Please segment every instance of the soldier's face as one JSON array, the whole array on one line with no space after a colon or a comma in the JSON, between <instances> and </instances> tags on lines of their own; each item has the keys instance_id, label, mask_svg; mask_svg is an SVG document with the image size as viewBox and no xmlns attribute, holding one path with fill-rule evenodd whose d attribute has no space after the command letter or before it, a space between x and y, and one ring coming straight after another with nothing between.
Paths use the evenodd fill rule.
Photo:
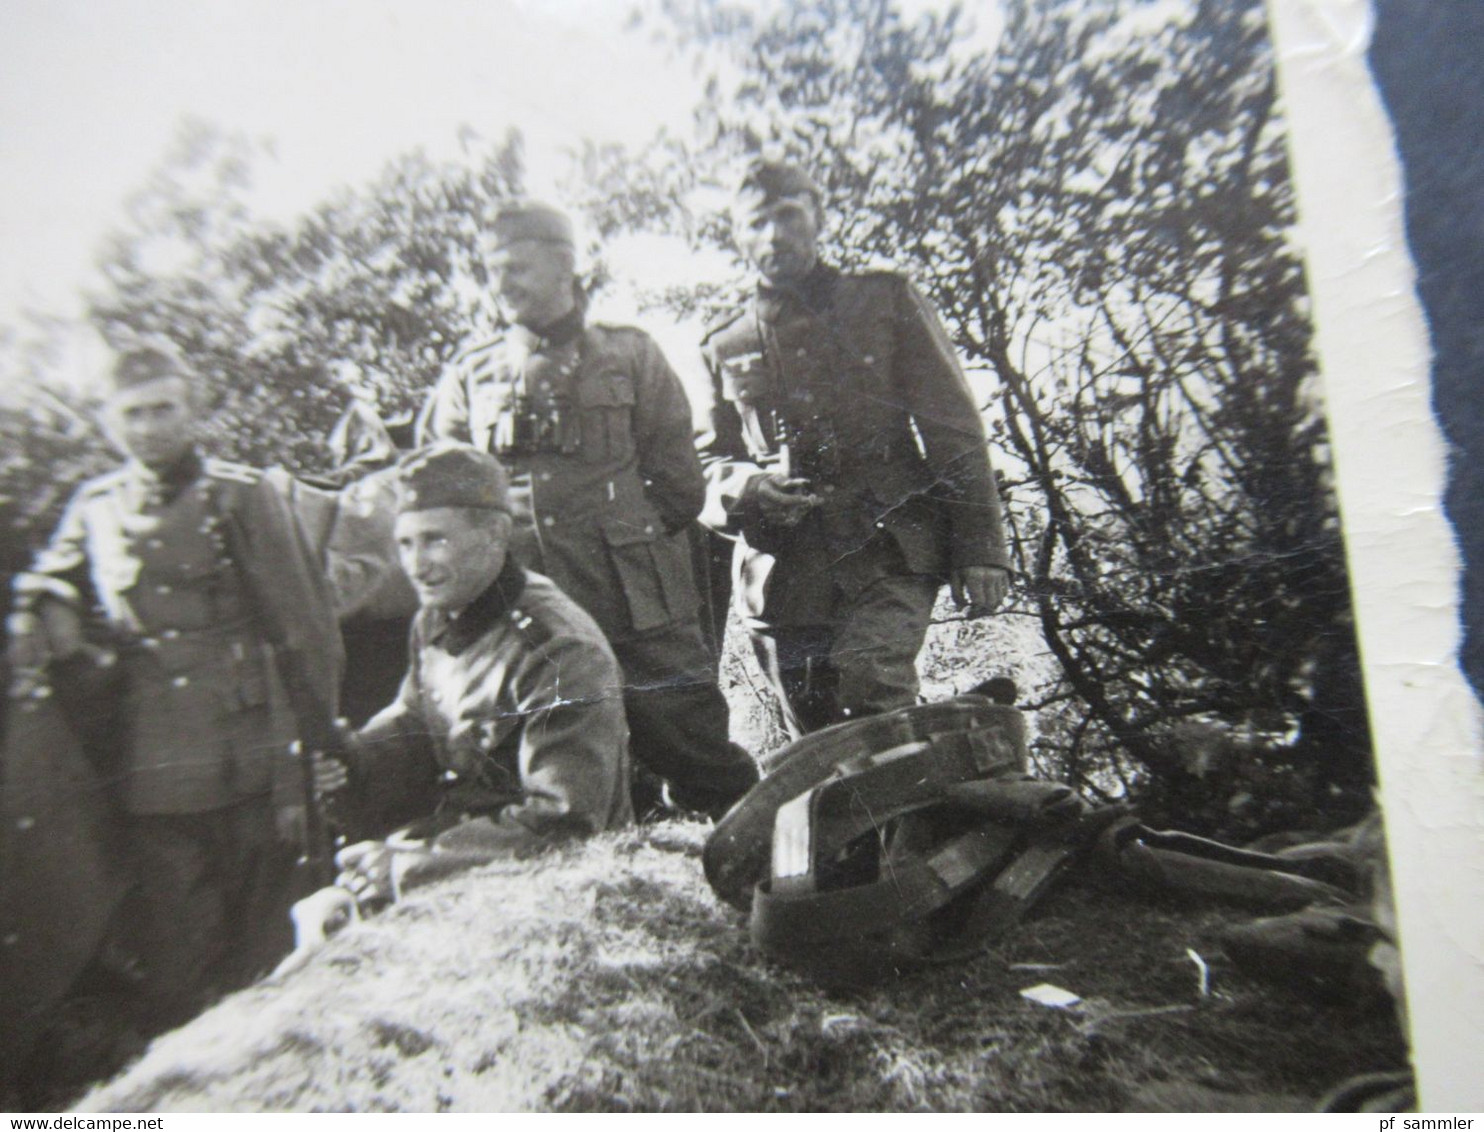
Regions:
<instances>
[{"instance_id":1,"label":"soldier's face","mask_svg":"<svg viewBox=\"0 0 1484 1132\"><path fill-rule=\"evenodd\" d=\"M809 273L817 259L817 241L820 229L819 215L809 197L785 197L766 202L747 202L741 207L734 229L739 248L765 282L776 286L796 283Z\"/></svg>"},{"instance_id":2,"label":"soldier's face","mask_svg":"<svg viewBox=\"0 0 1484 1132\"><path fill-rule=\"evenodd\" d=\"M168 468L181 458L194 441L195 412L189 384L185 379L167 376L115 392L106 404L106 418L110 430L131 456L153 469Z\"/></svg>"},{"instance_id":3,"label":"soldier's face","mask_svg":"<svg viewBox=\"0 0 1484 1132\"><path fill-rule=\"evenodd\" d=\"M400 562L423 607L454 612L468 605L491 585L504 566L510 527L509 516L502 512L471 510L463 508L436 508L398 514L394 531Z\"/></svg>"},{"instance_id":4,"label":"soldier's face","mask_svg":"<svg viewBox=\"0 0 1484 1132\"><path fill-rule=\"evenodd\" d=\"M567 313L573 305L572 287L573 279L571 257L560 247L540 241L522 240L499 249L493 256L493 267L497 289L502 303L510 317L522 325L539 328L545 327Z\"/></svg>"}]
</instances>

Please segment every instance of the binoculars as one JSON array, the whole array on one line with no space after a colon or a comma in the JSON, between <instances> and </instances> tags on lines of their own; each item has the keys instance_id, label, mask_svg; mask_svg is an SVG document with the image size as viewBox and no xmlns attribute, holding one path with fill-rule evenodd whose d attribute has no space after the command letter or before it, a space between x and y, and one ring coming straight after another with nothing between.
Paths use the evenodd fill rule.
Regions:
<instances>
[{"instance_id":1,"label":"binoculars","mask_svg":"<svg viewBox=\"0 0 1484 1132\"><path fill-rule=\"evenodd\" d=\"M492 440L492 451L501 458L528 457L540 454L556 454L571 455L578 451L581 441L580 419L567 398L559 397L542 401L527 395L519 395L498 415Z\"/></svg>"}]
</instances>

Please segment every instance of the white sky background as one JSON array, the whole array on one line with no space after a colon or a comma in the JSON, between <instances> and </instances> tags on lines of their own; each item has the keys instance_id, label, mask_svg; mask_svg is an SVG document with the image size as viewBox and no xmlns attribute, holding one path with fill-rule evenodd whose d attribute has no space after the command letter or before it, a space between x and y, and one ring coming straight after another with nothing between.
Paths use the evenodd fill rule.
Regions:
<instances>
[{"instance_id":1,"label":"white sky background","mask_svg":"<svg viewBox=\"0 0 1484 1132\"><path fill-rule=\"evenodd\" d=\"M264 217L285 221L344 186L365 183L395 156L420 146L435 158L457 156L461 126L494 140L514 125L525 135L529 190L552 197L548 184L565 171L564 154L585 139L638 145L661 126L685 133L700 87L684 60L670 60L645 32L625 32L629 0L0 0L0 327L21 325L26 311L72 318L81 314L81 292L99 279L94 262L105 235L125 221L124 202L161 163L185 115L268 144L252 165L251 207ZM620 273L645 274L650 285L693 277L702 266L682 248L643 238L610 248L609 260ZM66 384L89 384L106 361L100 342L80 327L50 373ZM643 320L687 378L697 329ZM999 26L992 2L983 0L976 46L990 46ZM604 295L596 314L630 320L636 315L622 293ZM941 6L942 0L900 0L908 13Z\"/></svg>"},{"instance_id":2,"label":"white sky background","mask_svg":"<svg viewBox=\"0 0 1484 1132\"><path fill-rule=\"evenodd\" d=\"M609 0L450 0L145 0L0 0L0 322L12 322L25 306L59 314L76 308L78 284L88 282L100 237L123 218L122 202L161 161L184 114L272 142L273 158L255 163L253 205L268 215L285 219L342 184L366 181L395 155L421 145L435 156L456 153L461 123L493 139L514 124L524 131L536 190L544 170L556 170L559 151L582 137L637 143L662 124L683 128L693 99L690 77L639 36L618 34L626 5Z\"/></svg>"},{"instance_id":3,"label":"white sky background","mask_svg":"<svg viewBox=\"0 0 1484 1132\"><path fill-rule=\"evenodd\" d=\"M123 201L161 161L185 114L271 143L273 157L255 163L253 205L271 218L285 219L346 183L363 183L397 154L421 145L435 156L456 154L461 124L493 139L514 125L525 133L533 192L559 171L561 151L582 139L639 143L661 125L685 130L698 88L687 66L669 60L644 34L623 33L628 0L0 0L0 324L13 323L25 308L62 315L77 311L79 286L89 283L100 238L123 219ZM908 12L932 7L936 0L906 0Z\"/></svg>"}]
</instances>

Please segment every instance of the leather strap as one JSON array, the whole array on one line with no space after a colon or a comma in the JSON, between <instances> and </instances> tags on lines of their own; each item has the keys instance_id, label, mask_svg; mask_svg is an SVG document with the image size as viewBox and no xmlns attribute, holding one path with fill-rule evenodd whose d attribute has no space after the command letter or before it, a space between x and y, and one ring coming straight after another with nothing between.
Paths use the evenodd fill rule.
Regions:
<instances>
[{"instance_id":1,"label":"leather strap","mask_svg":"<svg viewBox=\"0 0 1484 1132\"><path fill-rule=\"evenodd\" d=\"M836 774L841 766L860 756L892 751L934 738L966 731L984 732L974 742L983 746L979 753L985 773L1023 774L1027 758L1022 717L1015 708L994 704L982 696L963 696L947 701L910 707L882 715L838 724L806 736L763 759L763 779L716 825L703 850L705 876L720 897L746 911L757 883L769 875L769 858L773 840L774 817L780 807Z\"/></svg>"}]
</instances>

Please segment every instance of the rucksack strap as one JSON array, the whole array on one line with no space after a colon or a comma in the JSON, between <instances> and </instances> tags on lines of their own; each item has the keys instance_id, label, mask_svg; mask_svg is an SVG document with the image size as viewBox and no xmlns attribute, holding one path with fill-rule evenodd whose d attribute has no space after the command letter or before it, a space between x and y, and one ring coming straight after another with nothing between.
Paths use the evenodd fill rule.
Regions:
<instances>
[{"instance_id":1,"label":"rucksack strap","mask_svg":"<svg viewBox=\"0 0 1484 1132\"><path fill-rule=\"evenodd\" d=\"M834 775L841 765L862 755L891 751L957 732L984 732L977 740L984 773L1024 773L1026 756L1023 718L1015 708L993 703L981 696L964 696L934 704L918 705L877 716L845 722L806 736L762 760L763 778L720 821L708 839L702 856L705 876L718 895L741 910L749 907L755 885L768 876L775 816L778 808Z\"/></svg>"},{"instance_id":2,"label":"rucksack strap","mask_svg":"<svg viewBox=\"0 0 1484 1132\"><path fill-rule=\"evenodd\" d=\"M759 884L753 896L751 936L761 951L831 987L864 986L896 969L918 963L938 943L928 919L1003 865L1013 853L1020 832L1013 827L985 821L926 852L896 852L882 863L874 881L821 892L814 886L815 869L802 877L772 879ZM797 818L807 821L808 807L802 805L780 813L780 832L788 836L788 825ZM809 841L807 833L795 840Z\"/></svg>"},{"instance_id":3,"label":"rucksack strap","mask_svg":"<svg viewBox=\"0 0 1484 1132\"><path fill-rule=\"evenodd\" d=\"M966 794L979 804L976 811L944 799L960 783L902 784L901 774L931 777L932 744L859 760L860 771L823 784L780 807L775 824L772 877L758 885L752 903L751 936L762 951L832 986L859 986L905 966L966 955L1003 936L1051 885L1066 865L1089 847L1109 821L1125 811L1100 812L1096 821L1080 819L1083 805L1065 786L1024 780L994 781ZM882 837L872 879L833 887L828 873L843 850L874 826L860 824L864 814L875 815ZM929 833L948 823L959 831L925 849L913 850L910 837L886 841L887 821L916 822ZM961 897L972 902L964 916L933 917ZM941 745L941 761L948 774L956 770L953 745ZM920 795L910 807L901 805L894 795L906 789ZM843 797L852 803L842 811L838 803Z\"/></svg>"},{"instance_id":4,"label":"rucksack strap","mask_svg":"<svg viewBox=\"0 0 1484 1132\"><path fill-rule=\"evenodd\" d=\"M792 805L806 805L811 811L808 824L793 823L786 833L780 819L775 819L773 876L780 876L779 846L793 846L796 833L806 830L816 843L810 847L799 847L798 852L826 858L861 836L927 804L941 803L951 791L981 784L988 787L987 776L1007 773L991 732L979 729L938 735L877 754L862 755L842 763L831 778L778 810L780 815ZM993 817L1013 822L1015 806L1006 802ZM983 790L966 796L976 799L987 795Z\"/></svg>"}]
</instances>

